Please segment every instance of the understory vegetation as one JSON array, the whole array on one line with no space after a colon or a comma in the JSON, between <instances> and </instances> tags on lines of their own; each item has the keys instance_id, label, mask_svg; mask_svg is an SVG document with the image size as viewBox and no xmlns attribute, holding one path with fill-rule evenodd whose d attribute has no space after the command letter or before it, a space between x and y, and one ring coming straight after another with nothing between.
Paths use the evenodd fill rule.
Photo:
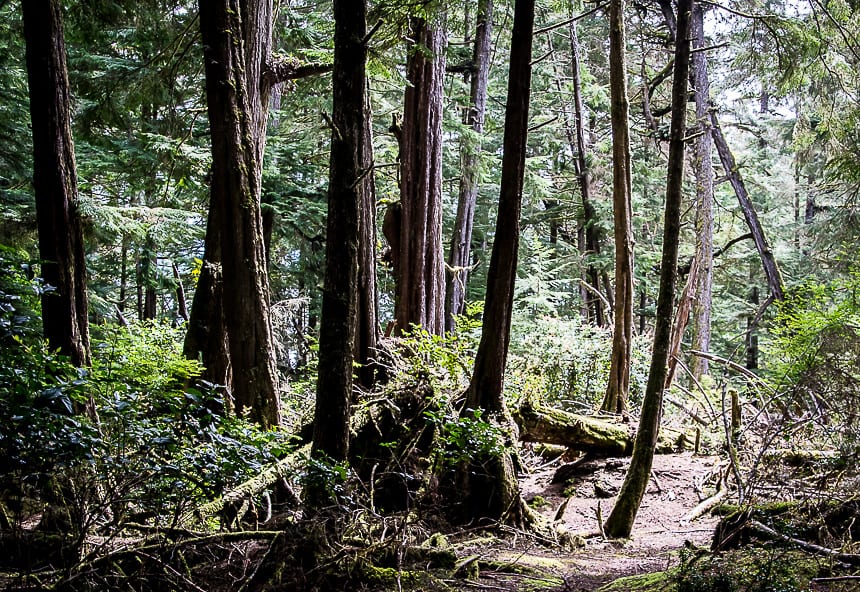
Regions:
<instances>
[{"instance_id":1,"label":"understory vegetation","mask_svg":"<svg viewBox=\"0 0 860 592\"><path fill-rule=\"evenodd\" d=\"M356 401L351 467L309 461L305 426L313 382L300 374L290 381L283 428L265 432L242 418L225 415L221 388L198 380L201 367L181 356L181 329L158 322L93 328L93 366L84 372L47 347L38 334L38 282L19 253L5 250L2 262L2 394L0 406L2 476L0 560L7 589L245 589L303 590L318 587L359 586L363 589L456 589L458 578L473 582L482 572L524 574L545 586L563 588L564 580L537 567L498 564L479 555L502 539L472 534L477 526L456 511L456 467L475 458L489 461L514 444L495 419L476 412L469 420L455 413L476 344L477 325L464 316L457 334L446 339L420 331L389 346L380 361L388 380ZM706 384L690 384L693 409L666 408L665 424L690 435L681 447L692 448L692 431L700 430L700 453L723 457L709 490L728 490L713 546L725 556L694 548L682 552L680 566L659 579L620 580L607 590L644 590L777 592L806 590L811 580L844 575L843 562L855 566L860 508L855 460L860 440L857 411L860 312L852 283L810 287L791 299L780 311L774 338L766 347L767 366L757 375L726 365ZM520 335L509 369L509 403L514 410L525 400L575 412L591 412L600 403L607 334L548 315L517 318ZM321 521L301 515L301 489L311 481L328 490L338 511ZM561 532L545 522L530 534L520 533L537 549L577 548L581 535ZM743 425L732 427L728 389L741 391ZM537 448L520 450L524 464L544 463ZM704 419L705 426L691 422L688 412ZM87 407L96 414L74 413Z\"/></svg>"}]
</instances>

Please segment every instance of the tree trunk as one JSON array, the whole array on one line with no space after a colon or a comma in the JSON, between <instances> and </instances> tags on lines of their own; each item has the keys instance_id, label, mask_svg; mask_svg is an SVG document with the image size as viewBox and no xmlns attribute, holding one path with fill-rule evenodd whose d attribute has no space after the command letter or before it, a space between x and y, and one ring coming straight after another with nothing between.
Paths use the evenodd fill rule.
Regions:
<instances>
[{"instance_id":1,"label":"tree trunk","mask_svg":"<svg viewBox=\"0 0 860 592\"><path fill-rule=\"evenodd\" d=\"M184 286L179 272L179 268L174 260L172 263L172 270L175 286L175 290L177 302L177 314L178 318L186 322L188 321L189 317Z\"/></svg>"},{"instance_id":2,"label":"tree trunk","mask_svg":"<svg viewBox=\"0 0 860 592\"><path fill-rule=\"evenodd\" d=\"M754 242L760 257L772 299L783 300L784 296L782 276L748 193L734 157L729 148L721 129L716 111L711 109L711 131L718 154L737 197L746 222L753 236Z\"/></svg>"},{"instance_id":3,"label":"tree trunk","mask_svg":"<svg viewBox=\"0 0 860 592\"><path fill-rule=\"evenodd\" d=\"M88 366L90 362L85 256L81 224L77 209L77 183L74 147L71 133L70 98L62 18L62 3L58 0L30 0L22 2L33 143L33 176L42 278L46 285L55 289L44 292L41 298L44 335L50 347L59 350L77 366Z\"/></svg>"},{"instance_id":4,"label":"tree trunk","mask_svg":"<svg viewBox=\"0 0 860 592\"><path fill-rule=\"evenodd\" d=\"M632 346L633 310L633 253L630 148L628 121L629 107L627 93L625 48L624 0L612 0L610 4L610 71L611 113L613 144L613 196L615 255L615 298L613 343L609 379L601 410L610 413L627 414L630 362Z\"/></svg>"},{"instance_id":5,"label":"tree trunk","mask_svg":"<svg viewBox=\"0 0 860 592\"><path fill-rule=\"evenodd\" d=\"M143 300L142 304L140 320L144 321L149 320L154 320L157 315L157 259L155 242L150 234L147 234L143 248L140 254L140 283L142 287Z\"/></svg>"},{"instance_id":6,"label":"tree trunk","mask_svg":"<svg viewBox=\"0 0 860 592\"><path fill-rule=\"evenodd\" d=\"M376 276L376 195L373 171L372 118L368 89L364 91L364 111L362 119L363 125L360 175L362 176L360 192L358 254L358 285L357 324L355 350L355 359L359 366L356 372L358 383L365 389L371 388L376 380L376 371L378 366L375 362L379 337L378 304ZM361 77L365 77L364 68Z\"/></svg>"},{"instance_id":7,"label":"tree trunk","mask_svg":"<svg viewBox=\"0 0 860 592\"><path fill-rule=\"evenodd\" d=\"M578 183L581 195L583 210L584 249L580 249L583 258L599 256L601 250L601 236L596 213L591 194L591 173L588 166L587 154L588 146L585 136L585 112L582 100L580 50L575 19L572 20L569 31L572 57L571 69L573 85L575 146L571 146L576 156L575 164ZM601 299L589 290L585 290L585 304L591 318L597 326L605 326L606 320ZM599 290L599 273L593 263L588 263L584 279L595 289Z\"/></svg>"},{"instance_id":8,"label":"tree trunk","mask_svg":"<svg viewBox=\"0 0 860 592\"><path fill-rule=\"evenodd\" d=\"M224 319L228 338L233 381L233 399L237 414L247 413L264 428L280 424L280 411L277 374L272 348L267 271L260 202L262 165L268 106L269 84L264 76L271 45L272 0L200 0L199 5L201 36L204 49L207 100L213 156L210 207L216 209L221 241L221 260L224 285L230 288L223 290Z\"/></svg>"},{"instance_id":9,"label":"tree trunk","mask_svg":"<svg viewBox=\"0 0 860 592\"><path fill-rule=\"evenodd\" d=\"M466 113L465 122L470 128L472 133L466 132L460 139L461 161L461 172L458 205L448 262L446 293L445 330L450 332L455 330L454 317L465 313L466 288L470 269L470 251L474 216L479 187L479 163L481 151L481 136L483 131L492 35L493 0L479 0L476 22L476 29L471 66L470 104Z\"/></svg>"},{"instance_id":10,"label":"tree trunk","mask_svg":"<svg viewBox=\"0 0 860 592\"><path fill-rule=\"evenodd\" d=\"M445 273L442 246L442 119L446 37L443 24L412 17L410 22L412 42L408 50L407 78L409 85L406 90L401 146L401 199L399 249L397 260L395 317L399 331L408 331L412 325L419 325L432 334L441 334L444 330Z\"/></svg>"},{"instance_id":11,"label":"tree trunk","mask_svg":"<svg viewBox=\"0 0 860 592\"><path fill-rule=\"evenodd\" d=\"M223 278L221 262L220 210L210 205L204 244L204 255L197 284L192 301L183 348L183 354L186 358L200 360L204 367L202 379L216 385L224 385L229 393L232 388L232 376L230 365L229 348L223 308ZM226 411L235 411L230 397L225 397Z\"/></svg>"},{"instance_id":12,"label":"tree trunk","mask_svg":"<svg viewBox=\"0 0 860 592\"><path fill-rule=\"evenodd\" d=\"M366 7L364 1L336 0L333 5L335 22L331 156L330 162L325 274L320 331L318 376L312 452L313 457L330 459L339 462L346 460L348 450L350 405L352 397L354 348L357 325L360 231L367 231L365 217L373 212L361 212L365 204L363 197L369 186L361 180L368 163L366 134L370 131L366 122L365 81L366 49ZM373 282L374 278L361 278Z\"/></svg>"},{"instance_id":13,"label":"tree trunk","mask_svg":"<svg viewBox=\"0 0 860 592\"><path fill-rule=\"evenodd\" d=\"M692 13L692 43L696 49L691 58L691 81L695 90L696 127L698 133L695 150L696 196L696 246L697 274L694 286L692 317L692 334L691 345L694 350L710 352L711 330L711 312L713 275L714 177L712 161L712 143L709 127L710 92L706 51L700 49L705 47L703 19L704 13L703 5L696 3ZM691 372L696 381L709 372L708 359L695 355L691 361Z\"/></svg>"},{"instance_id":14,"label":"tree trunk","mask_svg":"<svg viewBox=\"0 0 860 592\"><path fill-rule=\"evenodd\" d=\"M644 493L650 480L654 452L657 445L665 384L674 299L684 175L687 94L690 56L690 22L693 0L679 0L672 98L672 107L663 246L652 359L637 433L629 469L612 511L605 524L605 531L610 536L618 538L629 536Z\"/></svg>"},{"instance_id":15,"label":"tree trunk","mask_svg":"<svg viewBox=\"0 0 860 592\"><path fill-rule=\"evenodd\" d=\"M746 355L746 362L745 367L750 370L754 370L758 369L758 329L756 321L756 317L760 302L759 293L759 289L755 282L755 278L754 267L750 266L750 289L748 295L748 301L751 306L751 310L747 316L747 328L745 337Z\"/></svg>"},{"instance_id":16,"label":"tree trunk","mask_svg":"<svg viewBox=\"0 0 860 592\"><path fill-rule=\"evenodd\" d=\"M507 429L513 427L503 396L503 382L509 344L518 251L521 207L526 155L531 74L531 53L534 16L534 0L517 0L515 5L506 108L500 195L495 235L487 279L487 287L481 340L477 351L473 375L465 396L464 415L479 409L485 412L484 417L497 420ZM464 506L473 518L503 519L511 524L524 525L527 511L521 500L512 455L506 450L483 465L478 458L463 473Z\"/></svg>"}]
</instances>

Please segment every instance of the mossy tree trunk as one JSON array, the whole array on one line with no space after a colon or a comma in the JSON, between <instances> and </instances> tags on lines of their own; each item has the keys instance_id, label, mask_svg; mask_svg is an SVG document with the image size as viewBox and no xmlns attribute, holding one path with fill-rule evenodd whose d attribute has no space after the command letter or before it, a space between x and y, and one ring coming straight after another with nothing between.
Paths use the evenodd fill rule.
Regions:
<instances>
[{"instance_id":1,"label":"mossy tree trunk","mask_svg":"<svg viewBox=\"0 0 860 592\"><path fill-rule=\"evenodd\" d=\"M693 0L679 0L672 97L672 109L662 258L652 357L640 419L629 469L612 511L604 527L607 534L613 537L629 537L637 513L650 478L654 453L658 440L669 349L676 278L685 154L686 112L690 55L690 22Z\"/></svg>"},{"instance_id":2,"label":"mossy tree trunk","mask_svg":"<svg viewBox=\"0 0 860 592\"><path fill-rule=\"evenodd\" d=\"M610 82L613 155L613 200L615 255L615 285L613 342L609 378L601 410L608 413L627 414L633 322L633 247L629 124L628 119L629 105L627 92L626 43L624 18L625 0L610 0Z\"/></svg>"},{"instance_id":3,"label":"mossy tree trunk","mask_svg":"<svg viewBox=\"0 0 860 592\"><path fill-rule=\"evenodd\" d=\"M695 92L696 127L698 134L695 145L696 201L696 256L698 273L694 285L694 300L692 306L692 349L706 352L710 350L713 270L713 241L714 219L713 209L714 193L714 176L712 160L712 140L710 132L710 91L707 58L704 33L704 7L698 3L693 7L692 20L692 40L695 51L691 58L691 79ZM696 355L690 362L692 374L697 380L709 372L708 359Z\"/></svg>"}]
</instances>

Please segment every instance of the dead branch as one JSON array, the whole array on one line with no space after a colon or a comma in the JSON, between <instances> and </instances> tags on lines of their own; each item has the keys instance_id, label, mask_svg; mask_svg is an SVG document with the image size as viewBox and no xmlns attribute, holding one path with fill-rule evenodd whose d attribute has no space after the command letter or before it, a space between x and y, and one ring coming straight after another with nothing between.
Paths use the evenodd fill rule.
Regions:
<instances>
[{"instance_id":1,"label":"dead branch","mask_svg":"<svg viewBox=\"0 0 860 592\"><path fill-rule=\"evenodd\" d=\"M843 553L839 551L811 543L782 534L756 520L749 520L750 527L760 534L784 542L789 543L815 555L825 556L850 565L860 565L860 555L856 554Z\"/></svg>"}]
</instances>

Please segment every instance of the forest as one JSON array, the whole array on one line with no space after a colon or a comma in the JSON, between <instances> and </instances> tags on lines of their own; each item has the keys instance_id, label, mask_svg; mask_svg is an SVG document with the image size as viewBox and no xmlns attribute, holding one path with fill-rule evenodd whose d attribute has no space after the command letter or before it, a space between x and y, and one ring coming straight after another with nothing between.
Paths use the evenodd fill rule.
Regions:
<instances>
[{"instance_id":1,"label":"forest","mask_svg":"<svg viewBox=\"0 0 860 592\"><path fill-rule=\"evenodd\" d=\"M421 591L462 590L588 592L845 592L860 589L860 53L860 2L842 0L0 0L0 591Z\"/></svg>"}]
</instances>

